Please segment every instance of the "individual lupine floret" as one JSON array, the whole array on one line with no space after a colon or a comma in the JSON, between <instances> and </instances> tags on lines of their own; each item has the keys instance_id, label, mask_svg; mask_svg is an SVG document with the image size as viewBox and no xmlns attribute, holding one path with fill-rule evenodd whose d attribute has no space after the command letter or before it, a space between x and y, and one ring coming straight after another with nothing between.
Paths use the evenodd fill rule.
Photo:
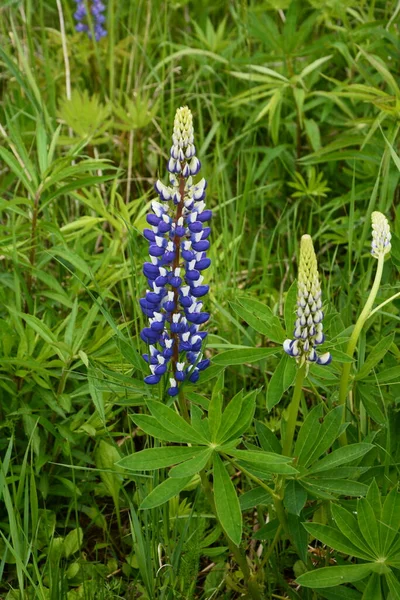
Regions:
<instances>
[{"instance_id":1,"label":"individual lupine floret","mask_svg":"<svg viewBox=\"0 0 400 600\"><path fill-rule=\"evenodd\" d=\"M372 236L371 253L373 257L378 258L389 253L391 249L391 236L390 227L388 221L384 215L378 211L374 211L371 216L372 226Z\"/></svg>"},{"instance_id":2,"label":"individual lupine floret","mask_svg":"<svg viewBox=\"0 0 400 600\"><path fill-rule=\"evenodd\" d=\"M293 340L288 339L284 342L283 347L286 353L295 358L300 365L307 363L316 363L322 365L328 365L332 359L330 352L318 356L315 347L323 343L325 338L322 323L324 315L322 308L321 289L319 279L317 261L311 237L304 234L301 239L298 283L296 320Z\"/></svg>"},{"instance_id":3,"label":"individual lupine floret","mask_svg":"<svg viewBox=\"0 0 400 600\"><path fill-rule=\"evenodd\" d=\"M104 27L105 18L104 14L105 6L101 0L87 0L87 3L90 7L90 11L93 16L93 23L95 39L98 41L103 37L107 35L107 31ZM74 17L77 22L76 26L76 30L80 32L86 32L90 38L91 36L91 32L87 20L87 12L85 0L75 0L77 7Z\"/></svg>"},{"instance_id":4,"label":"individual lupine floret","mask_svg":"<svg viewBox=\"0 0 400 600\"><path fill-rule=\"evenodd\" d=\"M199 172L200 162L196 156L194 141L192 115L188 107L181 107L176 112L168 167L170 183L169 187L159 180L154 184L160 200L151 202L152 213L147 215L147 221L151 228L144 230L144 235L149 242L150 261L144 264L143 271L148 281L149 288L140 302L142 310L149 318L149 327L145 327L141 333L142 339L149 344L149 353L143 356L149 364L151 374L145 378L147 384L157 384L168 370L170 377L169 394L174 397L179 391L179 385L186 380L196 382L200 372L208 367L210 360L203 358L203 342L207 334L199 329L209 318L209 313L202 311L203 304L200 299L207 294L209 286L205 284L202 272L210 266L211 261L206 255L209 245L210 228L204 224L211 219L212 213L206 208L205 201L207 182L203 179L194 184L193 177Z\"/></svg>"}]
</instances>

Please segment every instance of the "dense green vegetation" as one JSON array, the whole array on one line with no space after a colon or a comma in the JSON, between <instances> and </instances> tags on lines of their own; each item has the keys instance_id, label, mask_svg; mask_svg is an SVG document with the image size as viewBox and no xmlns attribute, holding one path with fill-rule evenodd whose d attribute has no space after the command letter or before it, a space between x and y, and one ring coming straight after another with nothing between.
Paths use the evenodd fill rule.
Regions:
<instances>
[{"instance_id":1,"label":"dense green vegetation","mask_svg":"<svg viewBox=\"0 0 400 600\"><path fill-rule=\"evenodd\" d=\"M400 598L399 414L400 228L399 178L400 52L398 0L322 0L214 1L107 0L106 36L97 43L74 28L74 0L2 0L0 14L0 597L8 600L215 599L254 598L352 600L396 600ZM148 286L141 270L149 248L142 234L158 177L164 181L175 110L185 104L192 109L201 174L208 180L207 203L213 213L206 307L210 314L206 355L213 360L196 385L185 386L183 413L156 387L142 383L149 369L140 356L147 348L138 335L147 322L138 302ZM292 337L300 237L311 234L317 254L325 314L323 351L333 353L330 366L311 365L307 379L294 385L296 361L283 353L282 341ZM221 411L228 406L238 449L213 451L214 462L184 471L187 481L164 503L144 499L168 477L169 468L142 470L134 454L153 447L175 446L188 451L176 432L196 446L196 433L183 419L187 410L204 433L205 414L219 444ZM381 307L365 322L352 358L347 343L374 281L377 262L371 255L371 212L380 211L389 221L393 240L373 307ZM280 456L292 395L299 403L293 460ZM351 376L344 386L345 413L339 386L345 364ZM153 415L153 431L147 431L141 415Z\"/></svg>"}]
</instances>

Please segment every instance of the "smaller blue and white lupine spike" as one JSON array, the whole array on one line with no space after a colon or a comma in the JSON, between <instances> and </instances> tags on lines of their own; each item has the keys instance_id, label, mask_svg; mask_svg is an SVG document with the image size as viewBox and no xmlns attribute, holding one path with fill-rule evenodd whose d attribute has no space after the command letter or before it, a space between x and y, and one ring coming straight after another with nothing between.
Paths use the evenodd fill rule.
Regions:
<instances>
[{"instance_id":1,"label":"smaller blue and white lupine spike","mask_svg":"<svg viewBox=\"0 0 400 600\"><path fill-rule=\"evenodd\" d=\"M316 347L324 342L323 326L322 322L324 315L322 308L321 289L319 279L317 261L311 237L304 234L301 239L300 252L300 261L299 265L296 319L294 333L294 339L286 339L283 345L285 352L296 359L300 366L305 363L316 363L322 365L328 365L332 359L330 352L321 355L317 354Z\"/></svg>"},{"instance_id":2,"label":"smaller blue and white lupine spike","mask_svg":"<svg viewBox=\"0 0 400 600\"><path fill-rule=\"evenodd\" d=\"M389 253L391 249L391 235L389 223L385 216L381 212L375 211L371 214L372 228L372 236L371 253L373 257L378 258Z\"/></svg>"},{"instance_id":3,"label":"smaller blue and white lupine spike","mask_svg":"<svg viewBox=\"0 0 400 600\"><path fill-rule=\"evenodd\" d=\"M192 114L186 106L176 111L169 161L167 167L170 173L168 186L159 180L154 184L160 200L151 202L152 213L146 216L150 228L144 230L144 235L149 243L150 262L144 264L143 271L148 281L148 288L140 303L143 312L149 319L149 326L142 330L141 337L149 346L149 353L144 355L151 372L145 379L146 383L157 384L168 369L169 376L168 394L174 396L178 394L180 384L185 381L196 382L200 372L209 366L210 361L202 356L202 346L207 333L199 329L209 318L209 313L203 311L202 297L207 294L209 286L204 283L203 273L210 265L211 261L206 255L209 245L210 228L204 224L211 219L212 213L206 208L205 199L207 183L203 178L195 184L192 177L200 170L200 162L196 156L193 133Z\"/></svg>"},{"instance_id":4,"label":"smaller blue and white lupine spike","mask_svg":"<svg viewBox=\"0 0 400 600\"><path fill-rule=\"evenodd\" d=\"M93 25L95 38L97 42L103 37L107 35L107 32L104 25L106 19L104 13L106 7L101 0L88 0L89 9L93 17ZM88 23L86 6L84 0L75 0L77 8L74 14L74 17L77 23L75 28L79 32L86 32L90 38L92 34Z\"/></svg>"}]
</instances>

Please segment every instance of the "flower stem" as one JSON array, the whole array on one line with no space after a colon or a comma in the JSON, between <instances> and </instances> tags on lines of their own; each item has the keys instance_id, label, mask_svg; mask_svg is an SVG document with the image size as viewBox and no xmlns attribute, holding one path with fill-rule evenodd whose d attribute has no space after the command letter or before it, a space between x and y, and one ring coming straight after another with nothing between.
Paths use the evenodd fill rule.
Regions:
<instances>
[{"instance_id":1,"label":"flower stem","mask_svg":"<svg viewBox=\"0 0 400 600\"><path fill-rule=\"evenodd\" d=\"M291 403L289 407L289 414L286 429L285 439L283 445L283 455L287 456L291 456L294 435L298 413L300 402L303 384L306 372L306 364L304 363L297 371L293 395Z\"/></svg>"},{"instance_id":2,"label":"flower stem","mask_svg":"<svg viewBox=\"0 0 400 600\"><path fill-rule=\"evenodd\" d=\"M378 264L373 285L365 305L355 325L347 346L346 352L349 357L352 358L361 332L364 325L371 313L372 307L377 295L382 276L385 256L382 253L378 258ZM348 392L348 385L352 363L348 362L343 364L339 390L339 404L345 404ZM346 432L343 432L339 439L341 445L347 445L347 439ZM345 413L344 411L343 419L345 420Z\"/></svg>"}]
</instances>

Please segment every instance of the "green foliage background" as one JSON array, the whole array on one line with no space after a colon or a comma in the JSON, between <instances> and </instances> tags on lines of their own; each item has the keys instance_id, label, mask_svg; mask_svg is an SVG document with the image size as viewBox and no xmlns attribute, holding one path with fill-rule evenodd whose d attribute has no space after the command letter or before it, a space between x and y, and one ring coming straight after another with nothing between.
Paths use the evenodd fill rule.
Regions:
<instances>
[{"instance_id":1,"label":"green foliage background","mask_svg":"<svg viewBox=\"0 0 400 600\"><path fill-rule=\"evenodd\" d=\"M313 235L326 303L327 345L335 360L329 368L314 367L301 407L300 423L316 404L332 409L349 331L368 293L375 265L369 254L371 212L378 209L388 217L393 233L391 258L385 265L379 303L399 291L400 254L399 151L400 81L399 3L394 0L159 1L107 0L107 37L97 44L73 29L74 0L4 0L0 9L0 452L0 576L2 597L10 599L241 598L244 583L195 480L165 505L138 511L141 501L166 477L164 472L129 475L114 463L154 442L129 417L145 410L145 400L151 393L142 382L144 366L139 332L144 323L137 301L147 287L141 270L148 246L141 234L156 178L164 179L175 108L186 104L192 109L203 176L208 180L208 205L214 210L208 304L210 311L208 354L216 360L188 397L205 409L219 373L224 372L225 405L237 392L258 389L255 418L278 436L289 395L277 376L271 380L280 358L264 350L280 344L283 318L290 333L292 316L284 303L296 275L298 241L304 232ZM400 449L398 442L400 387L398 342L400 307L398 298L371 319L360 340L350 441L374 443L374 451L358 464L357 485L369 486L375 478L383 497L397 484ZM230 471L244 513L244 545L252 562L259 564L270 547L264 569L266 598L398 599L400 584L363 583L315 592L294 582L307 565L347 564L347 552L314 528L331 522L329 499L312 499L301 519L315 523L300 529L297 547L273 543L277 528L268 524L269 498L255 494L243 472ZM337 496L352 511L361 488L347 489ZM245 436L249 448L261 434L251 426ZM267 313L268 334L263 330L262 310Z\"/></svg>"}]
</instances>

